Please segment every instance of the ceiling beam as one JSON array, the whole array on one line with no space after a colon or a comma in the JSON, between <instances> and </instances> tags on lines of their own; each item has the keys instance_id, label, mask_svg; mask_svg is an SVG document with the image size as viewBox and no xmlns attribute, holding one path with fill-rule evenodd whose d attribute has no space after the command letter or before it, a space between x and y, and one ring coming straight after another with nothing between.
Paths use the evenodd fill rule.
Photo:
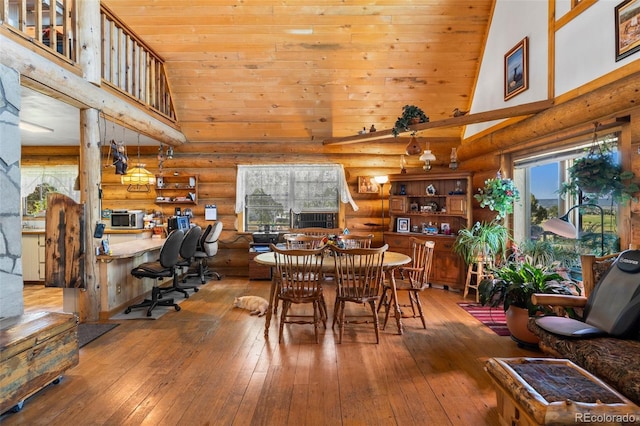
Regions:
<instances>
[{"instance_id":1,"label":"ceiling beam","mask_svg":"<svg viewBox=\"0 0 640 426\"><path fill-rule=\"evenodd\" d=\"M515 117L524 116L534 114L547 109L553 106L554 100L544 100L505 108L471 114L435 121L413 125L409 127L409 131L423 131L435 128L453 127ZM334 145L360 143L389 137L393 137L392 133L392 129L388 129L360 135L354 135L345 137L325 139L322 145Z\"/></svg>"}]
</instances>

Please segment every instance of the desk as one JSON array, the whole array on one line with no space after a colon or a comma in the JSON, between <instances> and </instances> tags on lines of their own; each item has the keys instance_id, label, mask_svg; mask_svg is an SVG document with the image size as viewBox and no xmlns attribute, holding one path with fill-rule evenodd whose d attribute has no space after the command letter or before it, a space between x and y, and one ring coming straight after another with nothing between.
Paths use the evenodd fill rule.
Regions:
<instances>
[{"instance_id":1,"label":"desk","mask_svg":"<svg viewBox=\"0 0 640 426\"><path fill-rule=\"evenodd\" d=\"M106 320L137 299L151 291L155 281L150 278L139 279L131 275L131 270L142 263L157 260L160 250L166 239L145 238L110 245L111 255L97 255L98 269L98 274L100 282L100 309L99 316L101 320Z\"/></svg>"},{"instance_id":2,"label":"desk","mask_svg":"<svg viewBox=\"0 0 640 426\"><path fill-rule=\"evenodd\" d=\"M404 254L396 252L386 251L384 255L383 263L383 267L388 276L391 283L392 291L392 297L397 300L396 286L394 272L395 269L403 265L410 263L412 258ZM265 338L267 337L273 311L273 305L275 302L275 294L277 286L276 275L272 273L272 280L269 298L269 308L266 314L265 329ZM274 251L260 254L254 258L254 262L274 268L276 265ZM325 256L323 263L323 271L329 272L335 270L335 258L332 256ZM403 333L400 308L398 303L395 303L395 316L399 334Z\"/></svg>"}]
</instances>

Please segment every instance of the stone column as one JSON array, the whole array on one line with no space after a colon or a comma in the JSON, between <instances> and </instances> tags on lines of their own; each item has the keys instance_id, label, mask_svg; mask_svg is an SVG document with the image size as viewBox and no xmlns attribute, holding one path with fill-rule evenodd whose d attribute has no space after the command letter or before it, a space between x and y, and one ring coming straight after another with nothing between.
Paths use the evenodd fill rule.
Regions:
<instances>
[{"instance_id":1,"label":"stone column","mask_svg":"<svg viewBox=\"0 0 640 426\"><path fill-rule=\"evenodd\" d=\"M22 265L21 261L22 251L20 204L21 198L21 175L20 170L21 144L19 124L19 113L21 105L21 96L20 77L17 71L0 64L0 218L0 318L24 314Z\"/></svg>"}]
</instances>

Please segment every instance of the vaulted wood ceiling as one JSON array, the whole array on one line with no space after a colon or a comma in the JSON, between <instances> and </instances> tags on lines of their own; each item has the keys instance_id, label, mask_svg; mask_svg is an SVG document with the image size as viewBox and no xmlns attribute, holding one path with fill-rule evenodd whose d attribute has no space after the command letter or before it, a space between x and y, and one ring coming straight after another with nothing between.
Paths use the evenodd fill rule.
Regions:
<instances>
[{"instance_id":1,"label":"vaulted wood ceiling","mask_svg":"<svg viewBox=\"0 0 640 426\"><path fill-rule=\"evenodd\" d=\"M493 0L247 0L233 1L211 0L102 0L105 4L165 60L172 94L181 130L191 142L250 140L318 140L355 134L363 128L390 129L405 103L419 105L433 121L451 117L454 109L468 110L492 7ZM428 136L460 138L461 127L431 130Z\"/></svg>"}]
</instances>

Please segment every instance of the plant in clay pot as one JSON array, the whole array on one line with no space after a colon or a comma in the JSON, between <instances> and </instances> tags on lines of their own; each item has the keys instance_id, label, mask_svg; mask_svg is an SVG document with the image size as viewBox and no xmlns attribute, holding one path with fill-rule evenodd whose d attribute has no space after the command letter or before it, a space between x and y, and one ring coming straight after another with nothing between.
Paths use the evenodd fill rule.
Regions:
<instances>
[{"instance_id":1,"label":"plant in clay pot","mask_svg":"<svg viewBox=\"0 0 640 426\"><path fill-rule=\"evenodd\" d=\"M409 126L420 123L424 123L429 122L429 117L425 114L423 110L416 106L412 105L404 105L402 111L402 115L399 117L397 119L392 130L393 137L397 137L401 132L405 132L410 130ZM411 136L416 136L413 132Z\"/></svg>"},{"instance_id":2,"label":"plant in clay pot","mask_svg":"<svg viewBox=\"0 0 640 426\"><path fill-rule=\"evenodd\" d=\"M499 267L492 270L494 278L485 280L480 283L478 290L481 304L496 307L502 306L506 314L508 327L513 339L518 343L527 344L537 344L537 337L527 329L528 317L551 312L548 307L534 304L531 300L531 296L536 293L575 295L580 295L580 290L577 284L570 280L565 279L557 273L544 266L533 266L527 261L510 261Z\"/></svg>"}]
</instances>

